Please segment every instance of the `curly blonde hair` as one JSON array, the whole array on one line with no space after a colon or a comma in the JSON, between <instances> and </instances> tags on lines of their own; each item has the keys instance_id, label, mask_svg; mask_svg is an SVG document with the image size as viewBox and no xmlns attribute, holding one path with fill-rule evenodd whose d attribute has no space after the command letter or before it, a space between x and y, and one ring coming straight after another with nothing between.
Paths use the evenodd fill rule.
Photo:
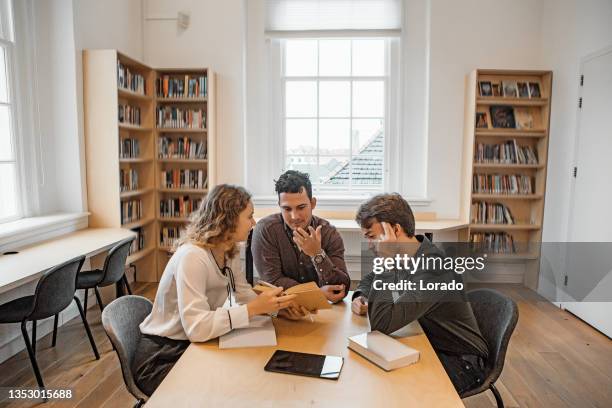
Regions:
<instances>
[{"instance_id":1,"label":"curly blonde hair","mask_svg":"<svg viewBox=\"0 0 612 408\"><path fill-rule=\"evenodd\" d=\"M250 201L251 197L250 193L242 187L226 184L221 184L216 186L210 191L197 210L192 213L190 222L177 244L177 247L186 243L190 243L209 249L215 247L219 244L227 241L232 233L236 231L239 215L247 206ZM236 255L237 251L236 244L229 250L229 256L232 257Z\"/></svg>"}]
</instances>

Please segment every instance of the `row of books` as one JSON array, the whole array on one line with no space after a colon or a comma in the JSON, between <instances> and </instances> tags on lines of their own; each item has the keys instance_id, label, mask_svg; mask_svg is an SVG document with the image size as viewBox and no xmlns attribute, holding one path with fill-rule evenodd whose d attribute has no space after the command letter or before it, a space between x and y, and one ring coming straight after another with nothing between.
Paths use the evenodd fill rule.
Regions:
<instances>
[{"instance_id":1,"label":"row of books","mask_svg":"<svg viewBox=\"0 0 612 408\"><path fill-rule=\"evenodd\" d=\"M135 200L121 201L121 220L122 224L125 224L137 221L141 219L143 214L143 209L142 200L139 199Z\"/></svg>"},{"instance_id":2,"label":"row of books","mask_svg":"<svg viewBox=\"0 0 612 408\"><path fill-rule=\"evenodd\" d=\"M127 104L123 105L121 103L118 107L118 118L120 123L125 123L133 125L141 125L141 111L139 107Z\"/></svg>"},{"instance_id":3,"label":"row of books","mask_svg":"<svg viewBox=\"0 0 612 408\"><path fill-rule=\"evenodd\" d=\"M180 227L162 227L160 231L160 242L161 246L166 247L172 248L177 243L180 236Z\"/></svg>"},{"instance_id":4,"label":"row of books","mask_svg":"<svg viewBox=\"0 0 612 408\"><path fill-rule=\"evenodd\" d=\"M158 142L159 146L159 158L173 158L196 159L206 159L207 147L205 142L192 140L191 138L185 137L173 139L166 137L161 137Z\"/></svg>"},{"instance_id":5,"label":"row of books","mask_svg":"<svg viewBox=\"0 0 612 408\"><path fill-rule=\"evenodd\" d=\"M479 95L483 97L496 97L519 98L541 98L540 86L539 82L518 81L510 80L502 80L501 83L490 81L479 81Z\"/></svg>"},{"instance_id":6,"label":"row of books","mask_svg":"<svg viewBox=\"0 0 612 408\"><path fill-rule=\"evenodd\" d=\"M144 231L142 227L137 227L139 228L133 228L132 231L136 233L136 237L134 241L133 240L129 250L129 254L132 254L144 249L145 245L145 235Z\"/></svg>"},{"instance_id":7,"label":"row of books","mask_svg":"<svg viewBox=\"0 0 612 408\"><path fill-rule=\"evenodd\" d=\"M475 174L474 174L473 177L473 184L472 189L473 193L496 194L533 194L532 183L532 179L530 176L522 175Z\"/></svg>"},{"instance_id":8,"label":"row of books","mask_svg":"<svg viewBox=\"0 0 612 408\"><path fill-rule=\"evenodd\" d=\"M120 169L120 190L121 192L137 190L139 185L138 176L138 172L134 169Z\"/></svg>"},{"instance_id":9,"label":"row of books","mask_svg":"<svg viewBox=\"0 0 612 408\"><path fill-rule=\"evenodd\" d=\"M476 233L472 233L470 237L470 242L473 243L473 247L486 252L495 253L500 253L509 254L516 253L516 249L512 235L505 232L485 233L487 232L480 232Z\"/></svg>"},{"instance_id":10,"label":"row of books","mask_svg":"<svg viewBox=\"0 0 612 408\"><path fill-rule=\"evenodd\" d=\"M146 85L145 78L141 75L130 71L130 68L124 65L119 61L117 63L118 87L129 90L133 92L138 93L144 95L145 93Z\"/></svg>"},{"instance_id":11,"label":"row of books","mask_svg":"<svg viewBox=\"0 0 612 408\"><path fill-rule=\"evenodd\" d=\"M514 219L508 207L500 203L480 202L474 202L471 209L472 219L471 223L486 224L515 224Z\"/></svg>"},{"instance_id":12,"label":"row of books","mask_svg":"<svg viewBox=\"0 0 612 408\"><path fill-rule=\"evenodd\" d=\"M166 98L204 98L207 94L207 76L192 76L186 75L182 78L174 76L164 75L156 79L156 91L157 97Z\"/></svg>"},{"instance_id":13,"label":"row of books","mask_svg":"<svg viewBox=\"0 0 612 408\"><path fill-rule=\"evenodd\" d=\"M522 146L517 144L517 140L513 139L499 144L488 144L478 143L475 152L474 158L477 163L492 163L515 164L538 164L538 160L536 152L533 147L528 145Z\"/></svg>"},{"instance_id":14,"label":"row of books","mask_svg":"<svg viewBox=\"0 0 612 408\"><path fill-rule=\"evenodd\" d=\"M162 188L179 188L200 189L204 189L207 184L207 176L205 171L201 169L170 169L161 171L161 184Z\"/></svg>"},{"instance_id":15,"label":"row of books","mask_svg":"<svg viewBox=\"0 0 612 408\"><path fill-rule=\"evenodd\" d=\"M516 107L501 105L493 105L490 107L491 123L491 128L498 128L523 129L534 129L534 117L529 108L521 107ZM476 128L489 128L489 120L487 112L476 112Z\"/></svg>"},{"instance_id":16,"label":"row of books","mask_svg":"<svg viewBox=\"0 0 612 408\"><path fill-rule=\"evenodd\" d=\"M165 199L166 200L160 200L160 217L185 218L189 217L193 211L199 208L202 201L202 198L192 198L188 196L181 196L181 197Z\"/></svg>"},{"instance_id":17,"label":"row of books","mask_svg":"<svg viewBox=\"0 0 612 408\"><path fill-rule=\"evenodd\" d=\"M140 156L140 144L138 139L126 138L122 139L119 145L119 157L124 159L137 158Z\"/></svg>"},{"instance_id":18,"label":"row of books","mask_svg":"<svg viewBox=\"0 0 612 408\"><path fill-rule=\"evenodd\" d=\"M157 107L156 122L158 128L183 128L187 129L191 128L202 129L206 129L206 117L204 109L186 109L169 106L165 106L163 107Z\"/></svg>"}]
</instances>

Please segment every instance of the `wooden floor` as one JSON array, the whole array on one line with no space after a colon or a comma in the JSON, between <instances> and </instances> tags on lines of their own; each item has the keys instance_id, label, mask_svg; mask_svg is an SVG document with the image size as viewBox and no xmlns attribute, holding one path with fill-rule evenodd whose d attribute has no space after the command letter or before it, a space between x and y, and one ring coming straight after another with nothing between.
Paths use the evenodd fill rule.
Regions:
<instances>
[{"instance_id":1,"label":"wooden floor","mask_svg":"<svg viewBox=\"0 0 612 408\"><path fill-rule=\"evenodd\" d=\"M520 318L510 344L503 373L497 384L507 407L612 407L612 341L570 314L542 301L532 292L515 285L500 285L498 289L515 299L519 306ZM37 353L38 361L48 388L71 387L76 395L72 400L63 402L56 400L44 404L39 401L0 402L1 407L103 407L107 408L130 407L136 402L124 386L118 360L102 328L98 308L89 308L88 316L101 356L99 361L95 360L80 319L74 319L59 329L58 344L55 348L50 348L51 336L46 336L38 340ZM23 351L0 365L0 387L35 387L36 383L27 354ZM490 391L464 400L467 407L495 407L494 400ZM137 293L153 299L157 284L139 284L134 288Z\"/></svg>"}]
</instances>

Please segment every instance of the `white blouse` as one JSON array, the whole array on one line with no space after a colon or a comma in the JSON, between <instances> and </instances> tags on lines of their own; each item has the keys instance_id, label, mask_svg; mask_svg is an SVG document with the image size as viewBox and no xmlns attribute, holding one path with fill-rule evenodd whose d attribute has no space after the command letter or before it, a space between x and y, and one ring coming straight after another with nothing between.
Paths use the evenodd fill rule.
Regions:
<instances>
[{"instance_id":1,"label":"white blouse","mask_svg":"<svg viewBox=\"0 0 612 408\"><path fill-rule=\"evenodd\" d=\"M229 279L221 273L210 250L204 249L192 244L182 244L168 262L160 281L152 311L140 325L141 333L179 340L188 340L192 342L203 342L220 336L234 329L249 326L248 310L245 304L257 296L247 281L240 265L240 257L236 256L227 264L232 270L235 282L235 299L238 304L228 308L222 307L228 298L227 290Z\"/></svg>"}]
</instances>

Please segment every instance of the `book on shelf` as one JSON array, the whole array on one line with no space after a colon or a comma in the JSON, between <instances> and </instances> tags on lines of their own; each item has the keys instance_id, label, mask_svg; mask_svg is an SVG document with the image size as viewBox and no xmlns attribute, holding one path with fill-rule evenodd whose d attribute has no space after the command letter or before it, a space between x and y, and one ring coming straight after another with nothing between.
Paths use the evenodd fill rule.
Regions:
<instances>
[{"instance_id":1,"label":"book on shelf","mask_svg":"<svg viewBox=\"0 0 612 408\"><path fill-rule=\"evenodd\" d=\"M138 190L139 186L138 173L135 169L120 169L120 191L123 192Z\"/></svg>"},{"instance_id":2,"label":"book on shelf","mask_svg":"<svg viewBox=\"0 0 612 408\"><path fill-rule=\"evenodd\" d=\"M186 75L183 77L167 75L163 75L157 79L156 82L157 97L162 98L205 98L207 94L207 77L202 75L194 76Z\"/></svg>"},{"instance_id":3,"label":"book on shelf","mask_svg":"<svg viewBox=\"0 0 612 408\"><path fill-rule=\"evenodd\" d=\"M139 200L127 200L121 202L121 220L122 224L126 224L130 223L135 222L141 219L143 214L143 209L142 200L138 199Z\"/></svg>"},{"instance_id":4,"label":"book on shelf","mask_svg":"<svg viewBox=\"0 0 612 408\"><path fill-rule=\"evenodd\" d=\"M117 74L118 86L120 89L124 89L133 92L143 95L145 95L146 83L144 76L137 73L131 71L130 68L124 65L118 59L117 64Z\"/></svg>"},{"instance_id":5,"label":"book on shelf","mask_svg":"<svg viewBox=\"0 0 612 408\"><path fill-rule=\"evenodd\" d=\"M206 188L208 178L205 171L201 169L170 169L161 171L161 184L162 188L174 188L197 189L202 189Z\"/></svg>"},{"instance_id":6,"label":"book on shelf","mask_svg":"<svg viewBox=\"0 0 612 408\"><path fill-rule=\"evenodd\" d=\"M472 204L471 212L472 216L471 222L478 224L515 224L514 219L509 209L506 205L499 203L481 202L477 201Z\"/></svg>"},{"instance_id":7,"label":"book on shelf","mask_svg":"<svg viewBox=\"0 0 612 408\"><path fill-rule=\"evenodd\" d=\"M474 157L475 162L481 164L491 163L496 164L521 164L538 165L538 159L535 149L529 145L522 146L517 143L516 138L503 143L493 144L478 143L476 146Z\"/></svg>"},{"instance_id":8,"label":"book on shelf","mask_svg":"<svg viewBox=\"0 0 612 408\"><path fill-rule=\"evenodd\" d=\"M474 174L473 179L472 192L479 194L494 194L527 195L533 193L532 184L532 177L525 175L521 175L479 174Z\"/></svg>"},{"instance_id":9,"label":"book on shelf","mask_svg":"<svg viewBox=\"0 0 612 408\"><path fill-rule=\"evenodd\" d=\"M202 201L202 198L194 198L187 196L180 196L182 197L177 197L160 200L160 218L188 218L192 212L199 208Z\"/></svg>"},{"instance_id":10,"label":"book on shelf","mask_svg":"<svg viewBox=\"0 0 612 408\"><path fill-rule=\"evenodd\" d=\"M178 242L179 238L180 238L181 228L175 226L171 227L165 226L160 229L160 244L162 247L171 248L175 246Z\"/></svg>"},{"instance_id":11,"label":"book on shelf","mask_svg":"<svg viewBox=\"0 0 612 408\"><path fill-rule=\"evenodd\" d=\"M161 106L157 107L156 124L158 128L188 129L206 129L206 114L204 109L183 108L171 106Z\"/></svg>"},{"instance_id":12,"label":"book on shelf","mask_svg":"<svg viewBox=\"0 0 612 408\"><path fill-rule=\"evenodd\" d=\"M139 251L144 249L145 245L145 235L144 231L142 227L138 227L136 228L130 229L137 234L135 239L130 246L128 254L133 254Z\"/></svg>"},{"instance_id":13,"label":"book on shelf","mask_svg":"<svg viewBox=\"0 0 612 408\"><path fill-rule=\"evenodd\" d=\"M473 232L470 236L470 240L474 249L478 249L486 252L500 254L511 254L516 253L516 249L513 236L505 232Z\"/></svg>"},{"instance_id":14,"label":"book on shelf","mask_svg":"<svg viewBox=\"0 0 612 408\"><path fill-rule=\"evenodd\" d=\"M138 106L134 106L127 104L118 104L118 117L119 123L132 125L139 126L141 125L141 111Z\"/></svg>"},{"instance_id":15,"label":"book on shelf","mask_svg":"<svg viewBox=\"0 0 612 408\"><path fill-rule=\"evenodd\" d=\"M127 138L120 140L119 147L119 157L123 159L137 159L140 155L140 144L138 139Z\"/></svg>"},{"instance_id":16,"label":"book on shelf","mask_svg":"<svg viewBox=\"0 0 612 408\"><path fill-rule=\"evenodd\" d=\"M188 137L168 138L170 137L160 137L158 141L159 159L206 159L207 147L205 141L198 141Z\"/></svg>"},{"instance_id":17,"label":"book on shelf","mask_svg":"<svg viewBox=\"0 0 612 408\"><path fill-rule=\"evenodd\" d=\"M500 105L490 105L491 122L493 128L516 128L514 113L512 106Z\"/></svg>"}]
</instances>

